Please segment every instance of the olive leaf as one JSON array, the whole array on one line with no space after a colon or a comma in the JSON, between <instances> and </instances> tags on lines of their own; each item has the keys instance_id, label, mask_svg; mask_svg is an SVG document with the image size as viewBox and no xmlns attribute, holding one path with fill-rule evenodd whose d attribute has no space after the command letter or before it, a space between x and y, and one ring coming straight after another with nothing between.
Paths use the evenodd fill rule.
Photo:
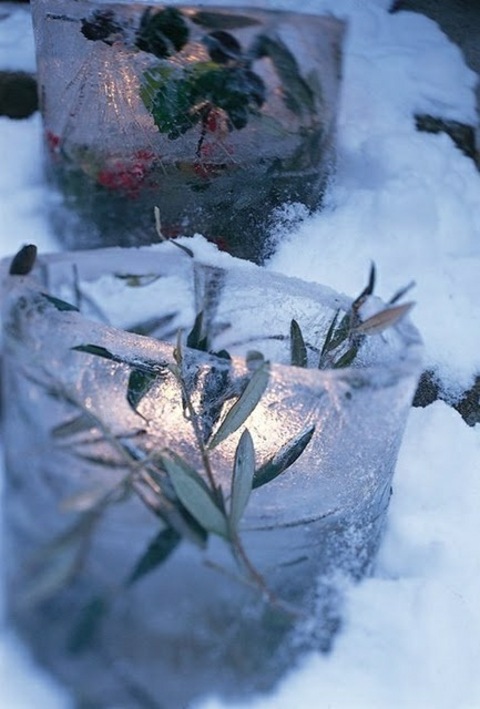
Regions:
<instances>
[{"instance_id":1,"label":"olive leaf","mask_svg":"<svg viewBox=\"0 0 480 709\"><path fill-rule=\"evenodd\" d=\"M291 319L290 329L291 359L291 365L299 367L306 368L308 363L307 350L301 329L298 323L295 319Z\"/></svg>"},{"instance_id":2,"label":"olive leaf","mask_svg":"<svg viewBox=\"0 0 480 709\"><path fill-rule=\"evenodd\" d=\"M110 607L110 603L106 597L101 595L97 595L92 598L82 609L79 617L73 628L67 642L67 652L72 655L77 655L91 647L99 630L101 624Z\"/></svg>"},{"instance_id":3,"label":"olive leaf","mask_svg":"<svg viewBox=\"0 0 480 709\"><path fill-rule=\"evenodd\" d=\"M104 487L96 487L69 495L68 497L63 498L60 504L60 510L63 512L87 512L98 506L100 502L104 499L107 493Z\"/></svg>"},{"instance_id":4,"label":"olive leaf","mask_svg":"<svg viewBox=\"0 0 480 709\"><path fill-rule=\"evenodd\" d=\"M388 302L389 305L393 305L406 295L406 293L410 291L416 285L415 281L412 281L400 289L392 296Z\"/></svg>"},{"instance_id":5,"label":"olive leaf","mask_svg":"<svg viewBox=\"0 0 480 709\"><path fill-rule=\"evenodd\" d=\"M168 338L175 331L164 331L177 316L179 314L175 312L174 313L170 313L162 317L152 317L137 323L129 327L128 331L132 333L144 336L150 336L155 332L161 330L163 339L167 340Z\"/></svg>"},{"instance_id":6,"label":"olive leaf","mask_svg":"<svg viewBox=\"0 0 480 709\"><path fill-rule=\"evenodd\" d=\"M33 244L29 244L23 246L15 255L12 260L9 269L9 275L28 275L34 267L37 255L37 247Z\"/></svg>"},{"instance_id":7,"label":"olive leaf","mask_svg":"<svg viewBox=\"0 0 480 709\"><path fill-rule=\"evenodd\" d=\"M378 334L388 328L391 327L405 316L413 308L414 304L412 301L401 305L389 307L377 313L353 328L352 332L370 335Z\"/></svg>"},{"instance_id":8,"label":"olive leaf","mask_svg":"<svg viewBox=\"0 0 480 709\"><path fill-rule=\"evenodd\" d=\"M252 488L253 478L255 471L255 453L252 438L247 428L240 438L235 454L231 490L229 521L234 530L237 528L248 502Z\"/></svg>"},{"instance_id":9,"label":"olive leaf","mask_svg":"<svg viewBox=\"0 0 480 709\"><path fill-rule=\"evenodd\" d=\"M349 367L354 361L358 353L359 347L358 345L352 345L345 353L336 360L331 365L333 369L337 369Z\"/></svg>"},{"instance_id":10,"label":"olive leaf","mask_svg":"<svg viewBox=\"0 0 480 709\"><path fill-rule=\"evenodd\" d=\"M367 297L373 294L375 288L376 278L376 267L374 262L372 261L369 273L369 277L368 282L366 286L359 295L354 301L351 307L353 311L358 311L359 307L364 303Z\"/></svg>"},{"instance_id":11,"label":"olive leaf","mask_svg":"<svg viewBox=\"0 0 480 709\"><path fill-rule=\"evenodd\" d=\"M146 359L142 360L135 358L129 358L114 354L104 347L93 344L82 344L71 348L72 350L89 354L115 362L129 366L140 371L158 376L162 375L168 368L167 362L159 362Z\"/></svg>"},{"instance_id":12,"label":"olive leaf","mask_svg":"<svg viewBox=\"0 0 480 709\"><path fill-rule=\"evenodd\" d=\"M304 451L311 439L315 431L315 426L311 426L287 442L278 452L259 467L254 473L252 485L254 489L258 488L273 480L290 467L300 456Z\"/></svg>"},{"instance_id":13,"label":"olive leaf","mask_svg":"<svg viewBox=\"0 0 480 709\"><path fill-rule=\"evenodd\" d=\"M58 298L42 292L41 295L54 306L57 310L62 311L74 311L79 312L79 308L63 300Z\"/></svg>"},{"instance_id":14,"label":"olive leaf","mask_svg":"<svg viewBox=\"0 0 480 709\"><path fill-rule=\"evenodd\" d=\"M55 438L62 438L71 436L91 430L95 425L94 419L88 413L82 413L65 422L54 427L51 431L51 435Z\"/></svg>"},{"instance_id":15,"label":"olive leaf","mask_svg":"<svg viewBox=\"0 0 480 709\"><path fill-rule=\"evenodd\" d=\"M204 323L204 314L201 310L196 317L192 329L187 336L186 341L187 347L205 352L209 351L209 347L208 336L205 332Z\"/></svg>"},{"instance_id":16,"label":"olive leaf","mask_svg":"<svg viewBox=\"0 0 480 709\"><path fill-rule=\"evenodd\" d=\"M113 361L118 362L122 361L119 357L113 354L107 349L103 347L92 344L87 344L85 345L81 345L75 346L71 348L72 350L86 353L90 354Z\"/></svg>"},{"instance_id":17,"label":"olive leaf","mask_svg":"<svg viewBox=\"0 0 480 709\"><path fill-rule=\"evenodd\" d=\"M126 398L133 411L137 413L137 408L142 399L148 394L159 377L158 373L147 372L134 368L130 373L128 381Z\"/></svg>"},{"instance_id":18,"label":"olive leaf","mask_svg":"<svg viewBox=\"0 0 480 709\"><path fill-rule=\"evenodd\" d=\"M156 569L167 560L177 547L182 539L182 535L169 526L160 531L149 544L147 548L138 561L126 580L126 585L130 586L142 578Z\"/></svg>"},{"instance_id":19,"label":"olive leaf","mask_svg":"<svg viewBox=\"0 0 480 709\"><path fill-rule=\"evenodd\" d=\"M32 568L31 581L21 594L21 602L28 606L37 604L49 598L72 581L82 564L90 541L91 536L98 521L102 507L98 506L81 516L80 520L73 525L62 534L40 550L32 560Z\"/></svg>"},{"instance_id":20,"label":"olive leaf","mask_svg":"<svg viewBox=\"0 0 480 709\"><path fill-rule=\"evenodd\" d=\"M242 394L232 406L227 413L220 426L212 438L209 444L209 448L213 449L239 428L246 420L257 406L268 384L270 373L270 363L267 361L255 370Z\"/></svg>"},{"instance_id":21,"label":"olive leaf","mask_svg":"<svg viewBox=\"0 0 480 709\"><path fill-rule=\"evenodd\" d=\"M161 456L162 464L168 474L176 494L184 506L201 526L208 531L228 539L229 533L227 520L223 511L219 507L212 493L201 476L179 456L172 451Z\"/></svg>"}]
</instances>

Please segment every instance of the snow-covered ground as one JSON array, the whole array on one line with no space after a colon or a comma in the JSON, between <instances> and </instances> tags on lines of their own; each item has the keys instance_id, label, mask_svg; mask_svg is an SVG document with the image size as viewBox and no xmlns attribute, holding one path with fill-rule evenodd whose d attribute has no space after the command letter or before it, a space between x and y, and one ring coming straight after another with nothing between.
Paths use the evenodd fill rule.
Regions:
<instances>
[{"instance_id":1,"label":"snow-covered ground","mask_svg":"<svg viewBox=\"0 0 480 709\"><path fill-rule=\"evenodd\" d=\"M473 89L476 77L466 68L460 52L431 20L412 13L388 14L389 0L306 0L301 9L313 11L329 10L351 21L346 48L343 96L338 139L339 157L337 174L328 196L327 208L282 241L267 268L324 283L354 296L362 287L372 259L378 266L380 295L387 296L412 279L416 280L414 320L424 335L427 366L435 367L454 397L480 370L480 176L472 162L458 150L448 136L415 132L413 113L426 113L470 123L476 121ZM374 576L347 590L345 625L330 656L311 654L272 695L249 702L250 709L478 709L480 705L480 560L480 427L468 428L456 412L440 401L427 408L412 410L398 464L387 529ZM0 117L0 150L3 168L0 172L0 255L11 254L25 242L35 242L42 251L58 249L46 216L46 188L41 173L41 123L37 115L19 122ZM68 709L69 699L33 667L26 652L6 629L0 632L0 706L9 709ZM33 46L26 9L21 9L8 19L0 20L0 68L34 68ZM202 704L202 709L223 709L227 706L214 698ZM274 3L295 8L293 0Z\"/></svg>"}]
</instances>

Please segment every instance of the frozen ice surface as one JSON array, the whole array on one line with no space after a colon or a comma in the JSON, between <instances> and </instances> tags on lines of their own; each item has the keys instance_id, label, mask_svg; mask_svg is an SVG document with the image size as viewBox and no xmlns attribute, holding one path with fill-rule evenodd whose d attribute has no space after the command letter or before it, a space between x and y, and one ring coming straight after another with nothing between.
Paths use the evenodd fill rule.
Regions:
<instances>
[{"instance_id":1,"label":"frozen ice surface","mask_svg":"<svg viewBox=\"0 0 480 709\"><path fill-rule=\"evenodd\" d=\"M413 111L435 111L467 123L476 121L472 73L437 25L415 13L388 14L389 0L308 0L295 10L322 11L326 9L350 19L343 88L342 110L339 134L340 168L332 199L332 213L323 212L323 220L312 220L292 234L285 255L271 266L352 294L361 290L372 258L378 263L379 289L384 298L414 277L416 281L414 321L421 327L430 363L448 371L451 382L469 383L478 366L478 174L445 136L418 135L413 128ZM456 412L440 402L425 409L412 411L397 467L387 532L373 577L348 591L345 624L330 657L314 653L270 696L241 705L257 709L318 709L319 701L336 709L475 709L480 703L478 639L480 635L478 545L478 474L480 459L478 427L469 430ZM12 254L26 241L35 240L44 252L58 248L46 218L45 202L28 188L32 177L38 182L41 135L39 115L25 121L0 120L2 162L10 168L0 171L1 206L0 247L2 255ZM0 704L11 709L66 708L71 706L61 693L54 693L2 632ZM23 55L21 36L17 33L14 45L10 32L3 39L3 63L15 69L33 69L33 55ZM33 51L27 14L17 5L25 20L21 34ZM207 706L225 709L233 704L213 700ZM435 49L435 61L423 62L424 53ZM19 177L14 186L8 177L12 168ZM275 3L292 9L291 0ZM383 138L381 151L376 152L380 134Z\"/></svg>"},{"instance_id":2,"label":"frozen ice surface","mask_svg":"<svg viewBox=\"0 0 480 709\"><path fill-rule=\"evenodd\" d=\"M42 660L86 699L117 701L133 696L129 683L162 698L163 705L172 709L209 691L214 683L220 693L234 696L269 687L305 647L327 649L340 622L339 592L329 575L339 573L358 579L369 570L383 529L396 455L421 366L419 335L407 321L392 328L392 334L372 336L368 357L343 370L319 370L315 359L336 310L349 308L349 299L319 285L284 277L218 254L199 237L188 244L203 253L203 259L190 258L169 242L155 248L82 252L41 256L32 277L6 276L4 306L4 385L10 409L5 428L7 521L10 532L8 588L10 610ZM271 612L250 589L205 567L203 556L185 541L158 571L117 597L103 622L100 638L80 657L70 658L62 651L79 622L78 611L90 598L111 596L111 588L120 587L159 525L136 498L107 511L95 536L84 568L70 588L57 593L47 604L26 608L16 599L35 582L27 564L33 549L52 541L71 524L71 517L58 511L64 500L94 488L106 490L124 477L125 466L104 430L146 453L167 449L181 453L192 465L199 466L199 455L191 423L184 415L181 390L166 365L174 365L173 348L178 327L188 332L197 312L204 311L207 332L212 332L212 350L229 347L233 362L184 349L184 375L203 430L230 406L219 398L218 383L234 392L248 372L242 355L254 347L272 361L268 388L246 421L255 445L257 465L271 458L286 442L315 425L310 444L296 462L276 480L254 491L240 530L248 554L276 596L316 615L315 631L292 644L292 623L272 623ZM107 318L109 302L118 316L120 296L133 312L132 297L143 292L143 301L155 300L158 319L169 316L170 342L130 334L98 321L98 313ZM134 413L126 398L130 367L71 349L94 344L135 367L148 367L159 376ZM309 369L289 366L289 325L294 316L301 325L314 362ZM211 453L216 478L228 496L238 432ZM221 543L212 541L207 548L207 561L236 573ZM70 424L85 409L103 422L78 433ZM58 309L41 294L45 291L86 309L86 314ZM72 608L72 623L47 621L48 614ZM121 683L110 662L123 667L128 681ZM248 660L237 657L240 644L249 644ZM177 666L177 648L181 645L184 665ZM26 455L31 462L26 475L22 461ZM214 681L219 661L225 673ZM113 289L113 278L120 281L122 289ZM84 283L89 281L88 298L84 299ZM102 263L104 273L95 284Z\"/></svg>"}]
</instances>

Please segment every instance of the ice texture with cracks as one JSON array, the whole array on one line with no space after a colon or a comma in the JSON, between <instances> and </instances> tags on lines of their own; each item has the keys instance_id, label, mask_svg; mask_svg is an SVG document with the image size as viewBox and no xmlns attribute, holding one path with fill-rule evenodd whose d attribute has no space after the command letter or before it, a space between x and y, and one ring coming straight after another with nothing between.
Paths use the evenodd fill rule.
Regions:
<instances>
[{"instance_id":1,"label":"ice texture with cracks","mask_svg":"<svg viewBox=\"0 0 480 709\"><path fill-rule=\"evenodd\" d=\"M385 297L412 279L416 279L414 320L423 333L430 363L450 382L453 395L479 371L479 176L472 162L462 155L447 136L416 133L412 114L424 112L469 123L476 122L473 86L476 77L465 65L459 51L434 22L414 13L388 14L389 0L308 0L301 10L321 12L324 8L350 20L338 138L339 151L337 177L331 187L327 209L303 223L280 244L268 268L320 282L352 295L363 287L371 259L378 264L379 295ZM387 531L374 576L348 591L345 626L332 653L327 657L313 654L287 677L274 695L251 701L251 709L316 709L320 706L336 709L476 709L479 705L480 570L478 565L480 448L478 427L469 430L456 412L439 402L425 409L412 411L397 469ZM47 220L39 167L41 134L39 116L23 121L0 120L0 143L5 165L12 166L18 178L14 188L5 169L0 176L1 203L0 246L2 254L12 253L25 241L36 241L44 252L56 248ZM66 696L47 687L7 634L1 634L0 703L12 709L66 708L71 706ZM32 48L27 21L14 53L23 62ZM13 45L0 22L0 48ZM214 699L203 704L209 709L227 706ZM12 55L7 48L0 54L3 66ZM276 5L295 7L291 0L284 0Z\"/></svg>"}]
</instances>

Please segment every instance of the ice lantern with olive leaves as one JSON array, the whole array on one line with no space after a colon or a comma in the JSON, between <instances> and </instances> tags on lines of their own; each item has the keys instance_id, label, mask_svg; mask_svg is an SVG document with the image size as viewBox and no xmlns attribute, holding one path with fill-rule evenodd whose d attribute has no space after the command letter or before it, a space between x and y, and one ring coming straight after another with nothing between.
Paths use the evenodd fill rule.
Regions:
<instances>
[{"instance_id":1,"label":"ice lantern with olive leaves","mask_svg":"<svg viewBox=\"0 0 480 709\"><path fill-rule=\"evenodd\" d=\"M59 194L51 207L59 238L70 248L149 244L156 240L152 207L160 206L163 233L168 237L201 233L235 256L262 262L274 246L269 234L286 204L300 203L309 211L319 206L333 160L340 77L344 23L334 18L283 11L223 7L123 4L64 0L60 10L58 0L32 0L41 104L45 131L47 171Z\"/></svg>"},{"instance_id":2,"label":"ice lantern with olive leaves","mask_svg":"<svg viewBox=\"0 0 480 709\"><path fill-rule=\"evenodd\" d=\"M370 569L385 521L395 461L420 369L419 334L404 315L409 306L383 304L372 296L373 276L363 296L354 301L327 288L278 275L216 251L212 245L197 237L141 249L107 249L42 256L30 275L16 265L3 278L3 338L4 439L6 462L7 593L9 614L37 657L73 690L78 701L101 707L160 706L175 709L212 692L232 698L270 689L305 648L328 649L341 620L337 574L359 578Z\"/></svg>"}]
</instances>

